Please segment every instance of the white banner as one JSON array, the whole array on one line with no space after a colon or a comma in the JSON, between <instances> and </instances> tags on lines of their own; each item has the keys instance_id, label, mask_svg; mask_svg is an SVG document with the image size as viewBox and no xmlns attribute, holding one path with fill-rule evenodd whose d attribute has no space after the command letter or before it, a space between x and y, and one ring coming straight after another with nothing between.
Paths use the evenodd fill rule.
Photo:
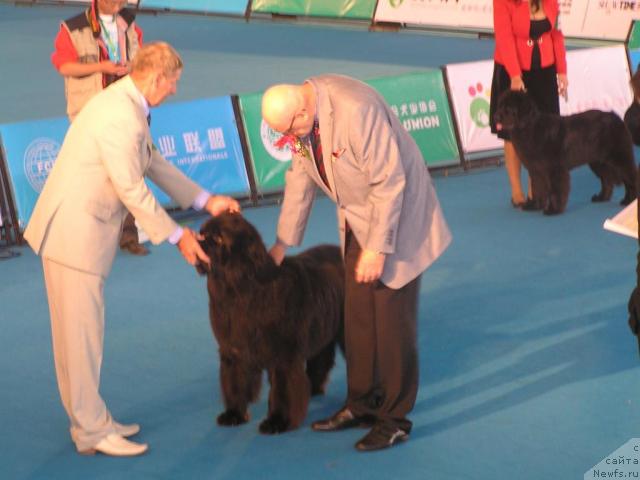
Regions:
<instances>
[{"instance_id":1,"label":"white banner","mask_svg":"<svg viewBox=\"0 0 640 480\"><path fill-rule=\"evenodd\" d=\"M558 0L560 9L559 26L563 33L567 37L580 37L584 23L589 0Z\"/></svg>"},{"instance_id":2,"label":"white banner","mask_svg":"<svg viewBox=\"0 0 640 480\"><path fill-rule=\"evenodd\" d=\"M494 62L490 60L476 62L446 65L445 69L460 138L464 154L502 148L502 140L491 133L489 124L490 94Z\"/></svg>"},{"instance_id":3,"label":"white banner","mask_svg":"<svg viewBox=\"0 0 640 480\"><path fill-rule=\"evenodd\" d=\"M624 44L615 46L567 51L569 89L568 102L561 98L560 103L561 115L568 115L594 109L616 112L621 118L632 101L632 94L629 84L630 76ZM456 124L461 138L462 148L465 154L481 152L501 148L503 142L490 132L489 113L490 92L493 69L493 60L447 65L446 70L448 84L456 119Z\"/></svg>"},{"instance_id":4,"label":"white banner","mask_svg":"<svg viewBox=\"0 0 640 480\"><path fill-rule=\"evenodd\" d=\"M87 4L91 3L91 0L60 0L59 4L60 3L80 3ZM127 0L128 5L137 5L139 2L139 0ZM52 3L52 1L50 0L36 0L36 3Z\"/></svg>"},{"instance_id":5,"label":"white banner","mask_svg":"<svg viewBox=\"0 0 640 480\"><path fill-rule=\"evenodd\" d=\"M632 101L632 92L629 84L630 74L624 44L615 46L574 50L567 52L568 74L569 85L568 102L560 98L561 115L567 115L593 109L616 112L621 118Z\"/></svg>"},{"instance_id":6,"label":"white banner","mask_svg":"<svg viewBox=\"0 0 640 480\"><path fill-rule=\"evenodd\" d=\"M388 22L443 27L460 28L483 31L493 31L493 23L492 0L379 0L374 17L376 22ZM566 37L625 40L632 19L640 19L640 0L558 0L560 9L560 27Z\"/></svg>"},{"instance_id":7,"label":"white banner","mask_svg":"<svg viewBox=\"0 0 640 480\"><path fill-rule=\"evenodd\" d=\"M640 0L589 0L588 7L584 23L580 33L580 37L591 38L597 38L619 40L624 41L628 33L632 20L636 19L640 19Z\"/></svg>"},{"instance_id":8,"label":"white banner","mask_svg":"<svg viewBox=\"0 0 640 480\"><path fill-rule=\"evenodd\" d=\"M492 0L379 0L374 17L376 22L391 22L465 28L492 30L493 26Z\"/></svg>"}]
</instances>

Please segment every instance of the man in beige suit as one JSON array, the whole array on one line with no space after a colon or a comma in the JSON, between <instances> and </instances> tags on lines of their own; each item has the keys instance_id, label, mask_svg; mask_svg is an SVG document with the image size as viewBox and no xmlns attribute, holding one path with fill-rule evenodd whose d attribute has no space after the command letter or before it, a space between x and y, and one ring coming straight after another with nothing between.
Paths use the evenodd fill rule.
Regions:
<instances>
[{"instance_id":1,"label":"man in beige suit","mask_svg":"<svg viewBox=\"0 0 640 480\"><path fill-rule=\"evenodd\" d=\"M348 391L345 405L330 418L312 423L315 431L333 431L373 422L373 428L355 445L358 450L365 451L385 448L408 438L412 424L406 417L414 406L418 385L417 327L416 322L420 274L447 248L451 238L426 166L417 145L379 94L365 83L340 75L323 75L308 79L301 85L275 85L265 92L262 104L263 118L271 128L287 136L293 152L292 164L286 175L286 187L277 232L277 241L270 251L276 262L281 262L288 246L300 245L317 187L337 204L338 222L346 269L345 332Z\"/></svg>"},{"instance_id":2,"label":"man in beige suit","mask_svg":"<svg viewBox=\"0 0 640 480\"><path fill-rule=\"evenodd\" d=\"M116 254L122 222L128 210L134 214L155 245L167 239L177 245L187 262L193 265L198 258L208 263L208 258L199 246L198 237L191 229L179 227L159 204L144 182L146 176L164 190L182 207L206 208L213 216L226 209L239 210L238 203L230 197L209 195L162 157L153 147L147 120L149 108L160 104L166 97L175 93L182 70L182 61L173 48L164 43L151 43L141 48L133 61L131 74L93 97L82 110L70 126L59 154L36 205L24 236L34 250L42 259L51 319L55 368L62 402L69 417L71 436L79 453L101 453L120 456L137 455L146 451L147 446L124 439L139 432L138 424L122 425L114 420L99 393L100 369L103 349L104 307L103 287Z\"/></svg>"}]
</instances>

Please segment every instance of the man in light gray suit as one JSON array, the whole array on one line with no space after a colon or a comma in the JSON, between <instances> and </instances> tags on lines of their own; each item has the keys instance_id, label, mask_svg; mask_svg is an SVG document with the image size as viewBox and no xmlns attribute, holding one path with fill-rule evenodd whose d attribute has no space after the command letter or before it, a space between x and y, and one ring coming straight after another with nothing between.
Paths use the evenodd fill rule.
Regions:
<instances>
[{"instance_id":1,"label":"man in light gray suit","mask_svg":"<svg viewBox=\"0 0 640 480\"><path fill-rule=\"evenodd\" d=\"M315 431L334 431L369 423L374 427L355 445L358 450L365 451L385 448L408 438L412 423L407 418L415 403L418 385L417 327L416 322L420 274L447 248L451 238L427 169L418 147L380 95L373 89L360 81L340 75L323 75L308 79L301 85L275 85L265 92L262 103L262 117L272 129L285 135L279 145L288 142L293 153L292 164L286 175L286 186L277 231L277 240L270 252L277 263L281 262L288 246L300 245L317 187L337 204L338 223L346 270L345 331L348 390L345 405L330 418L312 423Z\"/></svg>"},{"instance_id":2,"label":"man in light gray suit","mask_svg":"<svg viewBox=\"0 0 640 480\"><path fill-rule=\"evenodd\" d=\"M198 237L191 229L179 227L160 205L143 180L146 176L165 191L182 207L204 208L214 216L224 210L239 210L239 204L231 197L210 195L163 158L153 146L147 119L150 107L160 104L166 97L175 93L183 65L178 53L166 43L150 43L140 49L133 61L131 74L94 96L71 124L54 166L40 195L24 236L34 250L42 259L51 319L54 358L60 395L71 424L70 433L78 451L85 454L101 453L118 456L138 455L147 451L147 445L130 441L124 438L139 433L139 424L122 425L114 420L99 393L100 369L103 349L104 311L103 287L116 254L122 223L128 210L136 217L155 245L167 239L176 245L189 264L195 265L197 258L207 263L209 259L199 246Z\"/></svg>"}]
</instances>

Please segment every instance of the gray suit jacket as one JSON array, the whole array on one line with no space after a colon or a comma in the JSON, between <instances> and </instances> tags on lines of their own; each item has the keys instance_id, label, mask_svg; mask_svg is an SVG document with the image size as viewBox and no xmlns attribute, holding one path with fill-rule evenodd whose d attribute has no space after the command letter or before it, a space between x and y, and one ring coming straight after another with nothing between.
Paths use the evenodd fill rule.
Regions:
<instances>
[{"instance_id":1,"label":"gray suit jacket","mask_svg":"<svg viewBox=\"0 0 640 480\"><path fill-rule=\"evenodd\" d=\"M91 98L69 128L54 166L39 197L24 236L36 253L66 266L106 277L110 270L117 248L122 223L128 208L154 244L163 242L178 226L160 205L145 183L144 176L148 177L184 208L189 207L202 189L161 156L153 147L140 93L131 79L127 76Z\"/></svg>"},{"instance_id":2,"label":"gray suit jacket","mask_svg":"<svg viewBox=\"0 0 640 480\"><path fill-rule=\"evenodd\" d=\"M362 248L385 253L386 259L381 281L391 288L400 288L415 278L442 254L451 241L451 235L443 215L428 171L418 147L381 96L372 88L357 80L338 75L323 75L306 80L315 88L317 96L317 109L325 170L330 188L325 186L312 159L300 154L293 155L291 168L287 171L284 198L278 226L278 239L289 245L300 245L318 185L337 205L341 241L344 250L345 222L349 225Z\"/></svg>"}]
</instances>

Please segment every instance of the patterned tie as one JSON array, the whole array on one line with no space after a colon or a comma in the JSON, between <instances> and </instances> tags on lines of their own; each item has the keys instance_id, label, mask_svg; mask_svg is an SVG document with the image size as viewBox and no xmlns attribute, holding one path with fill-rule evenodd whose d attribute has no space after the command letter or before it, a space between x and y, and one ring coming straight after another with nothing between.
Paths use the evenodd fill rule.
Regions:
<instances>
[{"instance_id":1,"label":"patterned tie","mask_svg":"<svg viewBox=\"0 0 640 480\"><path fill-rule=\"evenodd\" d=\"M322 153L322 146L320 137L318 121L316 120L310 135L310 140L313 151L314 159L317 168L321 178L327 187L330 188L327 178L324 165Z\"/></svg>"}]
</instances>

